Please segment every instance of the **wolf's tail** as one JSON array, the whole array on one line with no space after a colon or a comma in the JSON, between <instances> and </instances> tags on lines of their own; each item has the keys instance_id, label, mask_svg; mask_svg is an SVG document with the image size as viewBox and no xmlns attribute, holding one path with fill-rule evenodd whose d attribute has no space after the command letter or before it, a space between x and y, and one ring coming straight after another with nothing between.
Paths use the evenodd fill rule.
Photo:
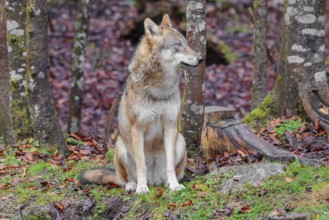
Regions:
<instances>
[{"instance_id":1,"label":"wolf's tail","mask_svg":"<svg viewBox=\"0 0 329 220\"><path fill-rule=\"evenodd\" d=\"M85 171L80 175L79 180L81 184L97 184L102 185L111 184L121 185L117 178L115 174L115 170L110 168L104 168L106 167L102 168L97 168Z\"/></svg>"}]
</instances>

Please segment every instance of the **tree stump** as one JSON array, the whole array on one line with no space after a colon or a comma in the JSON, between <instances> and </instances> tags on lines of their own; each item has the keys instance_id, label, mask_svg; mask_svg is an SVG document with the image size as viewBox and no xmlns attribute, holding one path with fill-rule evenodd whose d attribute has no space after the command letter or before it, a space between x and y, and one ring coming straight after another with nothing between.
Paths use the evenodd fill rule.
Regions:
<instances>
[{"instance_id":1,"label":"tree stump","mask_svg":"<svg viewBox=\"0 0 329 220\"><path fill-rule=\"evenodd\" d=\"M301 163L307 165L321 165L323 162L299 156L285 150L277 148L272 144L267 142L254 134L250 127L233 117L233 110L225 107L209 106L205 108L205 116L201 144L201 148L207 159L213 158L222 153L227 152L231 153L239 151L248 154L253 153L257 153L271 160L282 161L292 161L297 160Z\"/></svg>"}]
</instances>

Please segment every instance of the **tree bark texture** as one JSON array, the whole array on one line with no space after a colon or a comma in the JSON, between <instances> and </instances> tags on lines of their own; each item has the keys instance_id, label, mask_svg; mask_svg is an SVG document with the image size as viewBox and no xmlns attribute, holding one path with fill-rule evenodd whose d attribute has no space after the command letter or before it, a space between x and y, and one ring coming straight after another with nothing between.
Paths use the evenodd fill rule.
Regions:
<instances>
[{"instance_id":1,"label":"tree bark texture","mask_svg":"<svg viewBox=\"0 0 329 220\"><path fill-rule=\"evenodd\" d=\"M262 126L270 119L282 115L302 114L306 113L309 118L313 121L315 125L321 125L324 129L329 130L328 107L329 96L328 83L324 63L324 53L325 49L324 40L325 33L324 24L325 18L324 14L325 4L325 0L314 1L292 0L287 0L285 3L285 17L282 32L282 44L280 58L279 72L274 89L266 96L261 105L244 118L243 121L257 128Z\"/></svg>"},{"instance_id":2,"label":"tree bark texture","mask_svg":"<svg viewBox=\"0 0 329 220\"><path fill-rule=\"evenodd\" d=\"M251 108L253 109L259 106L264 98L266 97L266 73L267 65L266 67L267 61L267 46L266 42L267 34L267 0L254 0L254 6L253 4L254 10L254 67L253 76L252 95Z\"/></svg>"},{"instance_id":3,"label":"tree bark texture","mask_svg":"<svg viewBox=\"0 0 329 220\"><path fill-rule=\"evenodd\" d=\"M315 124L318 124L329 132L329 114L328 110L329 106L329 91L325 68L325 60L324 56L325 48L325 41L324 37L325 33L325 28L324 24L325 20L325 12L326 0L311 1L306 3L301 0L289 1L287 7L291 9L286 13L285 21L286 25L292 25L294 28L293 35L294 35L292 48L287 57L287 61L291 67L291 71L295 73L301 102L306 113Z\"/></svg>"},{"instance_id":4,"label":"tree bark texture","mask_svg":"<svg viewBox=\"0 0 329 220\"><path fill-rule=\"evenodd\" d=\"M26 16L26 0L7 0L6 3L7 31L7 37L9 64L10 80L11 102L11 109L13 120L13 126L17 135L17 140L23 140L33 136L33 131L30 117L30 113L28 107L26 93L26 58L27 54L26 45L26 32L25 28Z\"/></svg>"},{"instance_id":5,"label":"tree bark texture","mask_svg":"<svg viewBox=\"0 0 329 220\"><path fill-rule=\"evenodd\" d=\"M4 13L5 0L0 0L0 68L0 125L0 138L3 136L5 144L11 145L15 143L15 133L13 129L11 112L10 111L10 97L9 78L8 59L6 29L6 21Z\"/></svg>"},{"instance_id":6,"label":"tree bark texture","mask_svg":"<svg viewBox=\"0 0 329 220\"><path fill-rule=\"evenodd\" d=\"M278 101L277 105L278 107L278 112L282 115L292 115L300 113L302 108L300 100L295 97L298 97L298 89L296 76L294 73L294 62L300 62L299 58L294 55L296 50L298 50L295 43L297 39L296 30L295 32L297 23L292 21L293 17L291 15L296 13L296 8L289 7L291 2L297 2L293 1L288 0L290 1L285 1L285 10L284 15L285 17L281 35L282 35L282 40L280 56L279 73L278 77L281 85L277 87Z\"/></svg>"},{"instance_id":7,"label":"tree bark texture","mask_svg":"<svg viewBox=\"0 0 329 220\"><path fill-rule=\"evenodd\" d=\"M205 78L205 59L198 67L194 68L187 68L185 73L184 91L182 105L182 115L180 121L180 128L186 140L189 151L196 152L200 145L202 129L204 118L204 106ZM206 54L206 23L205 0L189 0L187 8L187 26L186 24L187 39L191 48L200 53L205 58Z\"/></svg>"},{"instance_id":8,"label":"tree bark texture","mask_svg":"<svg viewBox=\"0 0 329 220\"><path fill-rule=\"evenodd\" d=\"M73 51L73 56L72 79L69 106L68 133L80 131L81 125L81 113L84 78L83 76L84 72L85 58L85 52L87 43L87 39L89 22L89 14L88 12L89 0L79 0L78 5L76 18L75 25L75 33Z\"/></svg>"},{"instance_id":9,"label":"tree bark texture","mask_svg":"<svg viewBox=\"0 0 329 220\"><path fill-rule=\"evenodd\" d=\"M48 21L47 16L47 0L29 0L27 7L27 24L26 22L27 35L27 94L33 127L35 140L39 141L40 144L45 147L57 147L61 154L66 154L66 142L57 117L52 100L49 82L48 81L48 67L49 63L48 58L48 46L47 25Z\"/></svg>"}]
</instances>

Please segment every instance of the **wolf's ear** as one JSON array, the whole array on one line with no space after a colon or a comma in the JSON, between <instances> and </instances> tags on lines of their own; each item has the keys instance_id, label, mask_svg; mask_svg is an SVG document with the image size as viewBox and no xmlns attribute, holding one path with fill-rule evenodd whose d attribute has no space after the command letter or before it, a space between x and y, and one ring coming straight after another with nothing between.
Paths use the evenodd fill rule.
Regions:
<instances>
[{"instance_id":1,"label":"wolf's ear","mask_svg":"<svg viewBox=\"0 0 329 220\"><path fill-rule=\"evenodd\" d=\"M172 25L168 14L165 14L163 17L162 21L160 25L170 27L172 27Z\"/></svg>"},{"instance_id":2,"label":"wolf's ear","mask_svg":"<svg viewBox=\"0 0 329 220\"><path fill-rule=\"evenodd\" d=\"M146 35L153 37L159 36L161 33L159 26L154 23L151 19L147 18L146 18L144 22L144 26Z\"/></svg>"}]
</instances>

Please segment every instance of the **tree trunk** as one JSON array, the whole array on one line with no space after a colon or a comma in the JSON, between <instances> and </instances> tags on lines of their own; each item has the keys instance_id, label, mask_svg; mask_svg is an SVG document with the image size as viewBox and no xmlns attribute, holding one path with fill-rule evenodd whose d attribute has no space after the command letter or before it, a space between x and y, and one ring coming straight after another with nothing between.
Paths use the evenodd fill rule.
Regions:
<instances>
[{"instance_id":1,"label":"tree trunk","mask_svg":"<svg viewBox=\"0 0 329 220\"><path fill-rule=\"evenodd\" d=\"M48 67L49 63L48 54L48 46L47 25L48 21L47 16L47 0L32 0L28 1L27 10L27 24L26 22L27 37L27 96L29 104L29 108L31 113L31 118L34 130L34 137L43 147L57 147L63 156L67 151L66 142L62 131L53 105L48 77Z\"/></svg>"},{"instance_id":2,"label":"tree trunk","mask_svg":"<svg viewBox=\"0 0 329 220\"><path fill-rule=\"evenodd\" d=\"M266 97L266 81L267 47L266 41L267 35L267 0L254 0L254 48L254 71L253 76L252 95L251 108L253 109L259 106L264 98Z\"/></svg>"},{"instance_id":3,"label":"tree trunk","mask_svg":"<svg viewBox=\"0 0 329 220\"><path fill-rule=\"evenodd\" d=\"M26 15L26 0L8 1L6 1L7 21L7 35L10 78L11 104L11 109L13 120L13 126L17 135L17 140L21 141L25 139L33 136L33 131L30 117L30 113L28 107L26 93L26 57L27 53L26 48L26 33L25 29Z\"/></svg>"},{"instance_id":4,"label":"tree trunk","mask_svg":"<svg viewBox=\"0 0 329 220\"><path fill-rule=\"evenodd\" d=\"M295 32L294 48L296 48L294 52L290 57L294 57L301 62L292 62L288 59L293 66L293 70L298 80L297 81L300 99L306 113L315 124L318 124L329 132L329 114L328 110L329 106L329 93L325 67L325 60L324 56L325 48L324 29L326 0L320 0L308 3L308 6L303 5L301 0L297 0L296 4L288 4L289 7L296 11L296 15L290 15L290 23L296 25Z\"/></svg>"},{"instance_id":5,"label":"tree trunk","mask_svg":"<svg viewBox=\"0 0 329 220\"><path fill-rule=\"evenodd\" d=\"M7 45L6 28L6 21L4 11L5 0L0 0L0 68L0 125L0 139L3 135L5 144L11 145L15 143L15 133L13 129L12 121L12 117L10 111L10 105L9 78Z\"/></svg>"},{"instance_id":6,"label":"tree trunk","mask_svg":"<svg viewBox=\"0 0 329 220\"><path fill-rule=\"evenodd\" d=\"M76 18L75 25L75 32L73 52L72 82L72 86L70 95L69 108L68 133L80 131L81 125L81 110L83 90L84 79L83 75L84 71L85 57L85 51L87 43L87 39L89 20L88 5L89 7L89 0L79 0L78 5Z\"/></svg>"},{"instance_id":7,"label":"tree trunk","mask_svg":"<svg viewBox=\"0 0 329 220\"><path fill-rule=\"evenodd\" d=\"M250 114L245 117L243 121L257 128L263 126L268 119L282 115L302 114L306 113L315 125L320 125L329 132L329 115L328 111L329 93L327 80L324 63L324 37L325 33L324 28L324 21L325 19L324 12L326 0L313 1L306 4L303 0L296 0L294 1L285 1L285 17L282 32L282 43L279 73L275 87L258 108L254 109Z\"/></svg>"},{"instance_id":8,"label":"tree trunk","mask_svg":"<svg viewBox=\"0 0 329 220\"><path fill-rule=\"evenodd\" d=\"M204 118L204 112L205 72L205 60L196 68L190 68L186 69L185 76L184 91L182 105L182 115L180 121L180 128L187 142L187 146L190 152L196 152L200 145L202 129ZM187 39L192 49L200 53L205 59L206 53L206 25L205 0L189 0L187 8L187 23L186 27L187 35Z\"/></svg>"}]
</instances>

